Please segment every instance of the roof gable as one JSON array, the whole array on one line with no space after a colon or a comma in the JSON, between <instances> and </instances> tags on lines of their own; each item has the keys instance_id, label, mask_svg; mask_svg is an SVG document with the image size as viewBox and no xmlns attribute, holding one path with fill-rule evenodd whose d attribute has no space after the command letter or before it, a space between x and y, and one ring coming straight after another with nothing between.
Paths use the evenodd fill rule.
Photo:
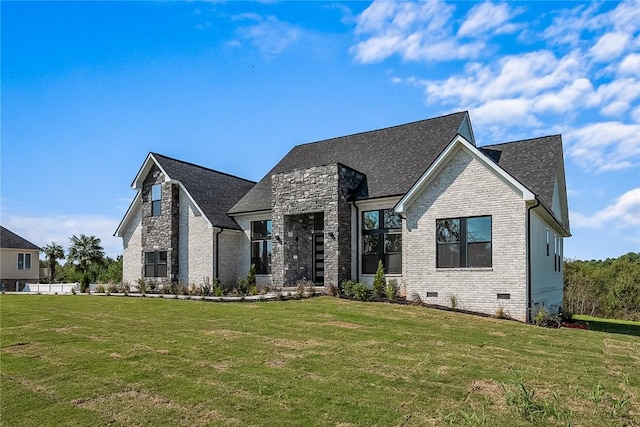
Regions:
<instances>
[{"instance_id":1,"label":"roof gable","mask_svg":"<svg viewBox=\"0 0 640 427\"><path fill-rule=\"evenodd\" d=\"M457 133L462 131L473 136L466 111L393 127L345 136L296 146L231 209L230 214L266 210L272 209L272 189L271 178L273 174L326 164L341 163L366 175L368 188L367 198L374 198L404 194L435 159Z\"/></svg>"},{"instance_id":2,"label":"roof gable","mask_svg":"<svg viewBox=\"0 0 640 427\"><path fill-rule=\"evenodd\" d=\"M415 199L448 163L458 151L460 149L464 150L476 160L483 164L496 175L501 178L522 196L523 200L527 201L531 201L535 199L535 195L525 186L491 160L461 135L457 135L415 183L406 193L396 205L395 211L399 213L406 213L407 208Z\"/></svg>"},{"instance_id":3,"label":"roof gable","mask_svg":"<svg viewBox=\"0 0 640 427\"><path fill-rule=\"evenodd\" d=\"M165 178L165 182L170 182L180 186L198 209L205 217L212 227L239 229L237 223L227 215L228 210L254 186L255 182L190 163L171 158L151 151L131 184L133 189L141 190L145 178L155 164L160 169ZM127 222L128 217L135 211L136 202L140 202L137 195L116 231L116 235L121 235L122 228Z\"/></svg>"},{"instance_id":4,"label":"roof gable","mask_svg":"<svg viewBox=\"0 0 640 427\"><path fill-rule=\"evenodd\" d=\"M41 251L43 250L39 247L20 236L7 229L4 227L0 226L0 248L7 249L17 249L30 250Z\"/></svg>"},{"instance_id":5,"label":"roof gable","mask_svg":"<svg viewBox=\"0 0 640 427\"><path fill-rule=\"evenodd\" d=\"M541 203L568 232L569 225L562 142L561 135L548 136L499 144L480 147L481 151L502 168L533 192Z\"/></svg>"}]
</instances>

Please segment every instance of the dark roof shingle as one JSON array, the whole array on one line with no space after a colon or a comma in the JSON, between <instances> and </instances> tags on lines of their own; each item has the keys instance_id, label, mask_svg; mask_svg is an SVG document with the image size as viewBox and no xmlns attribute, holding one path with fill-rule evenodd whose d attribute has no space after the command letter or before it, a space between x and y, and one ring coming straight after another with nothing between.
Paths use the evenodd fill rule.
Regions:
<instances>
[{"instance_id":1,"label":"dark roof shingle","mask_svg":"<svg viewBox=\"0 0 640 427\"><path fill-rule=\"evenodd\" d=\"M213 226L234 229L239 229L238 224L226 214L255 184L255 182L186 162L178 160L155 153L151 153L161 167L168 175L172 179L180 181L194 200L202 210Z\"/></svg>"},{"instance_id":2,"label":"dark roof shingle","mask_svg":"<svg viewBox=\"0 0 640 427\"><path fill-rule=\"evenodd\" d=\"M478 148L518 181L539 197L540 201L551 211L555 180L559 153L562 149L562 143L561 134L500 144L483 146Z\"/></svg>"},{"instance_id":3,"label":"dark roof shingle","mask_svg":"<svg viewBox=\"0 0 640 427\"><path fill-rule=\"evenodd\" d=\"M36 250L41 251L41 248L30 242L18 235L9 230L4 227L0 226L0 248L22 249L25 250Z\"/></svg>"},{"instance_id":4,"label":"dark roof shingle","mask_svg":"<svg viewBox=\"0 0 640 427\"><path fill-rule=\"evenodd\" d=\"M458 133L461 125L467 115L466 111L415 122L403 125L320 141L296 146L231 209L230 214L264 210L270 210L272 206L271 196L272 192L271 178L273 174L302 168L335 163L341 163L366 175L368 187L368 198L373 198L405 194L416 181Z\"/></svg>"}]
</instances>

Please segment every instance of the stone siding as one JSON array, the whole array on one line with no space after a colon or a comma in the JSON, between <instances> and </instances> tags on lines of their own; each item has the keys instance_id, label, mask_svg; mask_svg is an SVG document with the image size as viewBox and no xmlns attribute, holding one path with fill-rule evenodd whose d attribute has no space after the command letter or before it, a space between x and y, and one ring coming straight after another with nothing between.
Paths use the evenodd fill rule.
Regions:
<instances>
[{"instance_id":1,"label":"stone siding","mask_svg":"<svg viewBox=\"0 0 640 427\"><path fill-rule=\"evenodd\" d=\"M499 307L504 308L510 316L526 322L527 301L526 282L526 204L512 187L463 149L460 149L408 207L403 230L403 273L409 299L415 293L426 303L451 306L451 298L455 297L458 308L490 314L494 314ZM492 215L492 268L436 268L436 219L481 216ZM509 294L511 299L497 299L497 293ZM437 293L438 297L427 297L427 292Z\"/></svg>"},{"instance_id":2,"label":"stone siding","mask_svg":"<svg viewBox=\"0 0 640 427\"><path fill-rule=\"evenodd\" d=\"M142 194L142 250L140 254L140 263L144 266L144 252L157 251L167 251L168 260L167 271L168 277L152 279L159 283L165 283L169 281L179 279L179 191L179 187L170 183L164 182L164 175L154 164L143 183ZM151 189L154 184L161 184L161 215L152 217L152 210Z\"/></svg>"},{"instance_id":3,"label":"stone siding","mask_svg":"<svg viewBox=\"0 0 640 427\"><path fill-rule=\"evenodd\" d=\"M305 245L300 247L301 239L307 239L310 232L307 224L306 233L301 233L301 229L294 227L294 221L302 215L324 212L324 277L325 285L336 284L351 277L351 209L348 198L366 176L338 163L327 165L295 170L272 175L273 209L273 238L272 275L276 286L291 285L308 273L306 267L300 268L300 259L306 257L302 250L312 251Z\"/></svg>"}]
</instances>

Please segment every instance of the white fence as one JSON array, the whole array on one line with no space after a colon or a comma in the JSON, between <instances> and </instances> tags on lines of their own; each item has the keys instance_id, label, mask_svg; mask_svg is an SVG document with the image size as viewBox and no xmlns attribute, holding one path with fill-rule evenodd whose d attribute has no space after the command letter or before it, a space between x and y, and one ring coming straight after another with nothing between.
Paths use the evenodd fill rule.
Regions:
<instances>
[{"instance_id":1,"label":"white fence","mask_svg":"<svg viewBox=\"0 0 640 427\"><path fill-rule=\"evenodd\" d=\"M32 284L26 283L23 289L19 290L22 292L43 293L52 293L50 294L59 293L72 293L72 289L79 293L80 287L79 283L63 283L41 284Z\"/></svg>"}]
</instances>

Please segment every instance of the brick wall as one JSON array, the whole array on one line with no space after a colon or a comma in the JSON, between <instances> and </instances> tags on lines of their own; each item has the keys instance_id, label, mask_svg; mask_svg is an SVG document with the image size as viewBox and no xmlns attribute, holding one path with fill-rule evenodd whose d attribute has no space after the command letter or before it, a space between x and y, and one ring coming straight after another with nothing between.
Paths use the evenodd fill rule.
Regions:
<instances>
[{"instance_id":1,"label":"brick wall","mask_svg":"<svg viewBox=\"0 0 640 427\"><path fill-rule=\"evenodd\" d=\"M499 307L503 307L509 315L522 321L526 321L526 208L521 196L511 187L479 161L461 148L417 197L407 209L407 219L403 223L403 274L409 298L414 293L427 303L451 306L451 296L455 296L459 308L490 314L494 314ZM492 215L492 268L436 268L436 219L477 216ZM497 293L510 293L510 299L497 299ZM438 296L427 298L427 292L437 292Z\"/></svg>"},{"instance_id":2,"label":"brick wall","mask_svg":"<svg viewBox=\"0 0 640 427\"><path fill-rule=\"evenodd\" d=\"M138 279L142 277L142 266L141 262L142 244L142 213L140 207L136 212L133 218L123 234L123 282L130 284L135 284Z\"/></svg>"}]
</instances>

